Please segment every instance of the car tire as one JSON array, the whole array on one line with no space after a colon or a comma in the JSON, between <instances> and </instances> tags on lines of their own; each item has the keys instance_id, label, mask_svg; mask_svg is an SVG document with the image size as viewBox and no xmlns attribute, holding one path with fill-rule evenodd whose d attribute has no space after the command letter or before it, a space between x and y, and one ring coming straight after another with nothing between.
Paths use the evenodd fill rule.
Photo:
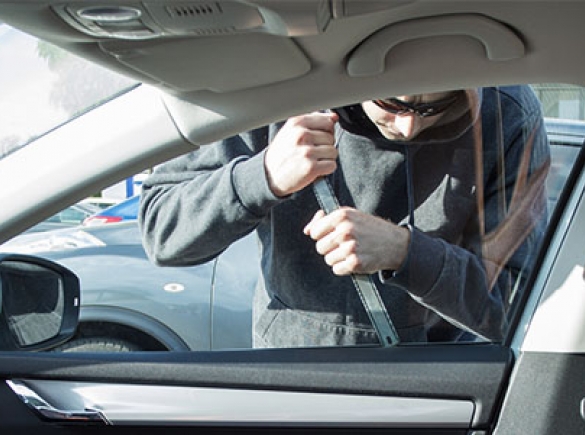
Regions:
<instances>
[{"instance_id":1,"label":"car tire","mask_svg":"<svg viewBox=\"0 0 585 435\"><path fill-rule=\"evenodd\" d=\"M140 347L132 343L122 340L114 338L96 337L88 338L74 339L54 349L55 352L123 352L138 351L142 350Z\"/></svg>"}]
</instances>

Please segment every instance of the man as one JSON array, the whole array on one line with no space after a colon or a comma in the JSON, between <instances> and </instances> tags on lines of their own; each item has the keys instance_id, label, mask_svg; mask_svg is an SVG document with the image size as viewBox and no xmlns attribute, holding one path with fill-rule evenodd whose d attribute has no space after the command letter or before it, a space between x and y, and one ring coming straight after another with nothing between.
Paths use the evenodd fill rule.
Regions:
<instances>
[{"instance_id":1,"label":"man","mask_svg":"<svg viewBox=\"0 0 585 435\"><path fill-rule=\"evenodd\" d=\"M212 144L159 167L144 185L139 218L148 255L160 265L192 265L211 260L236 240L256 229L261 243L261 270L254 308L254 346L267 347L363 344L379 341L348 274L371 273L402 342L459 340L474 335L488 339L500 340L505 332L508 301L528 271L543 230L546 199L542 188L550 157L539 104L529 87L518 86L385 98L321 113L303 115ZM327 177L342 207L329 215L323 214L310 186L319 177ZM513 189L517 180L523 191ZM483 242L491 234L490 245Z\"/></svg>"}]
</instances>

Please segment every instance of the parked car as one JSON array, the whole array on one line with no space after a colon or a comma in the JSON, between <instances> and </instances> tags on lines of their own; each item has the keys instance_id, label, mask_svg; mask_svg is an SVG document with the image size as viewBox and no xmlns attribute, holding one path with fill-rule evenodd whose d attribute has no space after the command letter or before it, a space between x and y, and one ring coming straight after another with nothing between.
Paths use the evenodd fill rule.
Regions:
<instances>
[{"instance_id":1,"label":"parked car","mask_svg":"<svg viewBox=\"0 0 585 435\"><path fill-rule=\"evenodd\" d=\"M82 223L91 216L99 212L99 208L96 206L82 202L79 202L68 207L62 210L45 220L33 226L27 230L28 233L35 232L40 232L75 226Z\"/></svg>"},{"instance_id":2,"label":"parked car","mask_svg":"<svg viewBox=\"0 0 585 435\"><path fill-rule=\"evenodd\" d=\"M227 137L300 114L387 97L511 83L531 84L554 95L542 105L547 117L583 120L585 61L578 55L585 39L585 2L391 1L322 0L290 2L262 0L103 2L41 0L0 2L1 125L0 134L0 243L4 243L59 211L131 175ZM504 338L451 342L406 342L385 346L372 345L255 349L184 352L30 352L14 350L0 353L0 428L2 433L69 434L103 433L196 434L276 432L291 433L483 434L487 435L584 433L585 307L585 152L581 149L558 197L533 267L522 285L512 288ZM216 269L202 274L209 297L201 310L182 299L184 281L174 279L187 268L175 269L163 306L147 317L169 310L178 318L191 309L193 329L213 320L224 273L220 270L227 250L214 262L196 267ZM134 269L123 252L138 254L134 246L121 244L120 253L95 280L108 283L109 296L136 307L139 298L148 311L157 290L143 289L145 269ZM22 296L56 282L51 272L62 266L35 256L34 261L8 269L14 279L5 280L6 269L0 268L3 296L6 284ZM137 224L123 223L79 228L65 237L79 253L117 244L107 236L117 224L131 241ZM460 189L479 199L479 177L466 185L451 173L436 177L445 189ZM518 237L504 237L494 258L493 244L477 240L482 259L500 259ZM257 269L256 260L239 253L236 261L223 262L234 276ZM55 261L81 268L85 256L68 259L66 250L50 251ZM91 68L94 63L131 77L125 81ZM4 335L11 326L3 297L0 328ZM420 211L414 224L432 226L436 217ZM411 304L411 287L406 285L390 289ZM488 285L480 280L462 287L458 297ZM403 106L412 117L431 113ZM120 292L115 284L124 282L134 289ZM375 186L359 185L365 192L381 192ZM410 252L416 262L429 253ZM223 304L237 303L227 291ZM425 281L431 272L409 277ZM326 290L313 285L316 299ZM460 208L452 206L453 219L460 217ZM239 306L229 312L237 323ZM263 176L261 155L255 170ZM119 350L125 343L114 343L110 350ZM222 236L220 226L210 238ZM41 329L47 316L33 326ZM475 160L463 155L470 168ZM454 271L447 264L439 273ZM447 315L437 321L455 322ZM264 262L280 261L264 255Z\"/></svg>"},{"instance_id":3,"label":"parked car","mask_svg":"<svg viewBox=\"0 0 585 435\"><path fill-rule=\"evenodd\" d=\"M105 223L109 223L120 222L126 220L133 220L137 219L138 206L140 197L138 195L127 199L123 200L116 204L85 218L82 223L87 226L104 224Z\"/></svg>"},{"instance_id":4,"label":"parked car","mask_svg":"<svg viewBox=\"0 0 585 435\"><path fill-rule=\"evenodd\" d=\"M122 200L117 198L101 197L92 196L80 201L84 204L89 204L96 207L100 210L106 209L116 204Z\"/></svg>"},{"instance_id":5,"label":"parked car","mask_svg":"<svg viewBox=\"0 0 585 435\"><path fill-rule=\"evenodd\" d=\"M253 235L239 241L214 260L199 266L187 267L158 267L148 260L143 248L136 220L104 225L80 226L69 229L51 231L40 234L26 234L12 239L0 247L0 251L38 256L58 263L74 272L80 280L81 291L81 305L78 330L74 338L56 349L69 351L190 350L206 350L251 347L251 313L253 294L256 283L259 258ZM127 206L138 203L132 199Z\"/></svg>"}]
</instances>

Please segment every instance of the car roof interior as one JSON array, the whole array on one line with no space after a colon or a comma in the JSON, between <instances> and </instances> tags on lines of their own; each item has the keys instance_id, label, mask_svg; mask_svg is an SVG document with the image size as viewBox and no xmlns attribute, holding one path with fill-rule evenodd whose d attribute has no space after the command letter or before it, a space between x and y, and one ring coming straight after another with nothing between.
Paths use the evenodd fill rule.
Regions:
<instances>
[{"instance_id":1,"label":"car roof interior","mask_svg":"<svg viewBox=\"0 0 585 435\"><path fill-rule=\"evenodd\" d=\"M194 102L222 118L241 119L241 124L270 122L274 112L279 119L303 111L337 106L372 97L380 97L380 88L388 96L491 84L569 80L574 83L583 80L581 56L562 48L568 40L584 40L580 23L585 2L562 2L552 10L548 2L506 1L345 0L163 1L124 2L62 1L21 1L0 4L0 16L5 22L81 56L164 90L182 102ZM174 113L185 130L186 136L200 144L197 121L178 108ZM132 28L114 17L128 11L137 15ZM563 77L556 76L554 66L563 63ZM545 26L549 29L546 33L538 31Z\"/></svg>"},{"instance_id":2,"label":"car roof interior","mask_svg":"<svg viewBox=\"0 0 585 435\"><path fill-rule=\"evenodd\" d=\"M585 60L569 48L572 41L585 41L585 27L581 22L585 12L585 1L506 1L350 0L256 0L182 1L165 0L139 1L20 0L0 3L0 20L14 27L160 90L165 110L180 133L172 140L146 141L130 152L142 155L124 170L138 170L203 144L300 113L344 105L373 98L492 85L551 82L581 84L585 83ZM89 182L85 187L69 191L69 200L99 186ZM114 172L101 181L112 181L123 174ZM123 158L112 154L109 163Z\"/></svg>"}]
</instances>

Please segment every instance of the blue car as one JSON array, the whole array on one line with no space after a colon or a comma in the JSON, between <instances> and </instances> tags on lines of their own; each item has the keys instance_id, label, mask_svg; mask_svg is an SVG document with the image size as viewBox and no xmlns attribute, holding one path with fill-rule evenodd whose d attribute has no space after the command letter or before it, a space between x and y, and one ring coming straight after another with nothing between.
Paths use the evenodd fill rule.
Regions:
<instances>
[{"instance_id":1,"label":"blue car","mask_svg":"<svg viewBox=\"0 0 585 435\"><path fill-rule=\"evenodd\" d=\"M122 201L119 203L109 207L93 215L88 217L83 221L83 225L89 226L102 224L119 222L127 220L136 220L137 216L140 196L137 195Z\"/></svg>"}]
</instances>

